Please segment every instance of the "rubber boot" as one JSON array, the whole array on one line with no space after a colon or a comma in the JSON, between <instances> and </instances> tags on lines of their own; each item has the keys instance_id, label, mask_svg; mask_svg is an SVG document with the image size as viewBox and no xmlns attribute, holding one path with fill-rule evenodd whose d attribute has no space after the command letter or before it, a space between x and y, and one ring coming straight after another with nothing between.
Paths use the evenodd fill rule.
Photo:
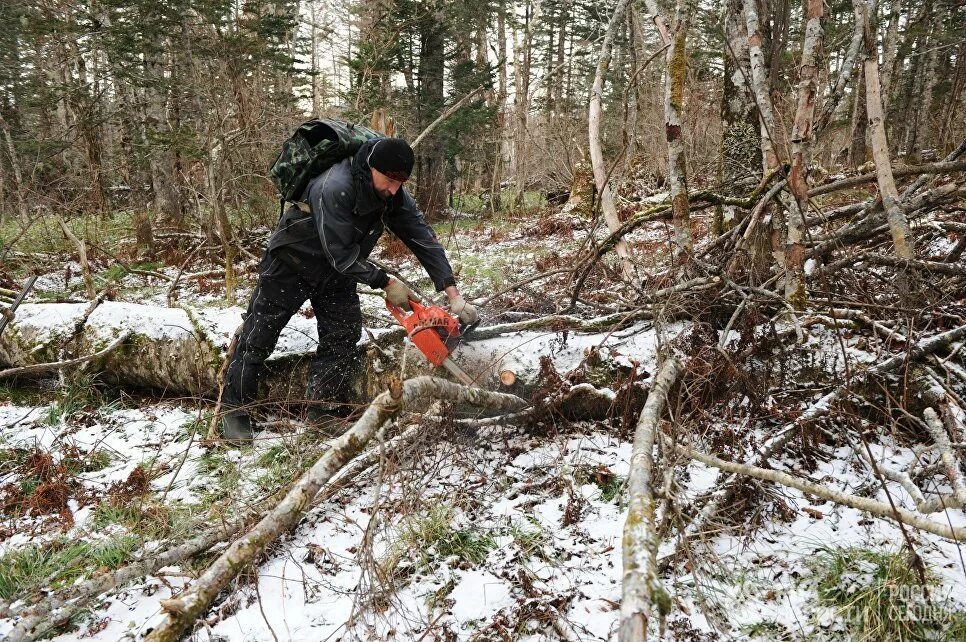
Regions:
<instances>
[{"instance_id":1,"label":"rubber boot","mask_svg":"<svg viewBox=\"0 0 966 642\"><path fill-rule=\"evenodd\" d=\"M221 424L223 437L228 441L236 443L250 442L253 441L255 432L248 414L240 411L234 411L225 414L222 418Z\"/></svg>"}]
</instances>

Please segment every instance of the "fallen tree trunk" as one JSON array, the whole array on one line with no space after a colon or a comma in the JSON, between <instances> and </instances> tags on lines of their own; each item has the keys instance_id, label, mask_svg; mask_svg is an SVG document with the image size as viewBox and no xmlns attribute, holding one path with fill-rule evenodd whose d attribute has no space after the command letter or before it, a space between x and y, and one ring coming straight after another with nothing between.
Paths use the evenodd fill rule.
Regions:
<instances>
[{"instance_id":1,"label":"fallen tree trunk","mask_svg":"<svg viewBox=\"0 0 966 642\"><path fill-rule=\"evenodd\" d=\"M657 572L656 556L659 543L655 523L656 504L652 487L653 453L660 419L669 390L682 370L681 362L672 355L665 360L651 389L637 424L630 461L630 470L627 484L628 512L623 533L623 581L620 611L620 642L634 642L646 640L649 620L655 607L662 622L670 610L670 599L660 582Z\"/></svg>"},{"instance_id":2,"label":"fallen tree trunk","mask_svg":"<svg viewBox=\"0 0 966 642\"><path fill-rule=\"evenodd\" d=\"M92 578L83 583L53 594L19 614L20 618L5 639L8 642L27 642L47 636L79 611L87 606L90 600L110 590L151 574L165 567L177 564L200 553L233 536L241 530L244 522L240 521L230 524L216 526L181 544L159 553L150 554L143 560L126 565L116 570Z\"/></svg>"},{"instance_id":3,"label":"fallen tree trunk","mask_svg":"<svg viewBox=\"0 0 966 642\"><path fill-rule=\"evenodd\" d=\"M250 531L234 542L184 594L161 603L166 614L158 626L152 628L146 638L146 642L173 642L204 613L215 598L239 572L254 562L278 536L294 527L323 486L363 448L381 426L404 407L421 398L429 397L494 409L517 410L527 406L526 402L515 396L462 386L433 377L418 377L395 385L377 397L350 430L332 443L331 447L302 477L282 500Z\"/></svg>"},{"instance_id":4,"label":"fallen tree trunk","mask_svg":"<svg viewBox=\"0 0 966 642\"><path fill-rule=\"evenodd\" d=\"M882 518L888 519L957 542L966 538L966 527L957 527L932 521L919 514L900 508L895 508L884 502L848 494L813 483L784 472L772 469L765 469L740 463L725 461L678 444L673 447L683 455L726 472L772 482L787 486L829 501L861 510Z\"/></svg>"},{"instance_id":5,"label":"fallen tree trunk","mask_svg":"<svg viewBox=\"0 0 966 642\"><path fill-rule=\"evenodd\" d=\"M241 318L241 308L222 310L176 308L107 301L97 305L82 303L24 305L0 339L0 366L9 366L8 376L27 376L47 373L51 368L87 361L88 372L99 372L105 381L122 387L158 390L170 394L216 398L219 387L218 374L229 350L231 337ZM569 315L555 315L477 329L460 347L454 358L483 387L498 387L500 370L512 369L516 377L514 392L527 395L537 383L540 356L532 349L534 340L565 332L603 333L651 318L649 307L587 319ZM302 400L308 369L317 349L316 321L296 314L280 337L275 352L267 362L262 398L269 400ZM354 382L355 402L366 403L386 388L387 379L405 364L405 377L432 373L431 366L409 342L403 343L404 332L398 328L379 332L360 347L370 353Z\"/></svg>"},{"instance_id":6,"label":"fallen tree trunk","mask_svg":"<svg viewBox=\"0 0 966 642\"><path fill-rule=\"evenodd\" d=\"M851 381L835 388L810 405L792 421L786 424L760 446L760 453L755 459L755 465L759 467L768 465L769 460L779 452L809 424L829 414L842 396L874 377L890 373L905 364L933 353L966 335L966 326L960 326L951 330L924 338L910 347L908 351L897 354L862 372L854 373ZM690 522L681 536L681 543L674 554L663 559L662 566L677 558L686 542L705 530L710 522L725 507L730 505L740 487L741 478L736 473L727 479L716 483L717 487L697 516Z\"/></svg>"}]
</instances>

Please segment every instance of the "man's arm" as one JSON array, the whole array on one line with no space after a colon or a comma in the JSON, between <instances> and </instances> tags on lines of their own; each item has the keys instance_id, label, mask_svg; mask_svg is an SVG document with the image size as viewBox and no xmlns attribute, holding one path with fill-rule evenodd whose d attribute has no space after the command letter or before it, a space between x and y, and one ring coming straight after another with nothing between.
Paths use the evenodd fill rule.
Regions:
<instances>
[{"instance_id":1,"label":"man's arm","mask_svg":"<svg viewBox=\"0 0 966 642\"><path fill-rule=\"evenodd\" d=\"M315 182L310 189L309 198L324 253L327 260L337 271L371 287L381 289L387 285L389 278L385 272L364 259L360 259L361 248L354 240L353 211L353 196L351 187L341 185L338 176L329 180L333 173L331 169L321 180Z\"/></svg>"},{"instance_id":2,"label":"man's arm","mask_svg":"<svg viewBox=\"0 0 966 642\"><path fill-rule=\"evenodd\" d=\"M460 321L468 325L477 323L479 319L476 308L461 296L445 252L432 229L426 222L410 194L403 188L397 196L399 204L388 218L387 225L407 246L418 259L433 281L437 291L444 291L448 298L451 312L459 317Z\"/></svg>"},{"instance_id":3,"label":"man's arm","mask_svg":"<svg viewBox=\"0 0 966 642\"><path fill-rule=\"evenodd\" d=\"M385 218L387 227L402 240L423 266L433 282L437 292L445 291L450 299L459 294L452 268L447 258L446 253L431 227L427 223L411 195L404 187L396 196L397 204L392 213Z\"/></svg>"}]
</instances>

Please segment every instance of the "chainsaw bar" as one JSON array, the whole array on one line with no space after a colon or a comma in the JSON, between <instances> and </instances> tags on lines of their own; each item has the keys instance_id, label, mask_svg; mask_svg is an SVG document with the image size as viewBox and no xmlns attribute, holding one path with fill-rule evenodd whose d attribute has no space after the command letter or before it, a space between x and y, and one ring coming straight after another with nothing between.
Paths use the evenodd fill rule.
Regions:
<instances>
[{"instance_id":1,"label":"chainsaw bar","mask_svg":"<svg viewBox=\"0 0 966 642\"><path fill-rule=\"evenodd\" d=\"M413 300L408 301L412 312L408 315L400 307L393 305L387 298L386 305L390 312L406 331L409 338L432 365L445 367L457 380L466 385L475 386L475 380L459 367L450 356L459 344L479 323L464 325L453 316L438 306L423 305Z\"/></svg>"},{"instance_id":2,"label":"chainsaw bar","mask_svg":"<svg viewBox=\"0 0 966 642\"><path fill-rule=\"evenodd\" d=\"M451 357L446 357L443 362L442 365L462 383L468 386L475 386L476 384L475 380L471 377L456 364Z\"/></svg>"}]
</instances>

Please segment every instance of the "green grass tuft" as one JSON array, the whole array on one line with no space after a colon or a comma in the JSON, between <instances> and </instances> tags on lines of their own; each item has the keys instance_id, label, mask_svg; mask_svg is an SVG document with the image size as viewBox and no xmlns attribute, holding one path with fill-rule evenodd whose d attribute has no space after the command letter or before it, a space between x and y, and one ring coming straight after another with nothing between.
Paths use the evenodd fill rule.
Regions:
<instances>
[{"instance_id":1,"label":"green grass tuft","mask_svg":"<svg viewBox=\"0 0 966 642\"><path fill-rule=\"evenodd\" d=\"M139 538L127 535L94 543L59 540L43 546L30 546L10 552L0 557L0 599L11 601L28 596L49 585L53 587L68 584L101 568L115 569L130 560L139 545Z\"/></svg>"},{"instance_id":2,"label":"green grass tuft","mask_svg":"<svg viewBox=\"0 0 966 642\"><path fill-rule=\"evenodd\" d=\"M939 639L966 640L966 614L944 594L937 577L927 572L927 586L922 588L919 574L910 564L905 552L886 553L857 548L825 548L812 558L810 565L815 575L819 604L834 609L838 618L846 624L848 639L863 642L886 640L898 642L914 642Z\"/></svg>"},{"instance_id":3,"label":"green grass tuft","mask_svg":"<svg viewBox=\"0 0 966 642\"><path fill-rule=\"evenodd\" d=\"M497 546L496 541L489 535L473 529L455 529L452 524L452 508L448 506L436 506L424 515L407 519L400 530L398 538L389 549L381 562L381 566L386 576L397 580L411 572L430 570L434 560L455 558L459 561L472 566L484 562L489 552Z\"/></svg>"}]
</instances>

